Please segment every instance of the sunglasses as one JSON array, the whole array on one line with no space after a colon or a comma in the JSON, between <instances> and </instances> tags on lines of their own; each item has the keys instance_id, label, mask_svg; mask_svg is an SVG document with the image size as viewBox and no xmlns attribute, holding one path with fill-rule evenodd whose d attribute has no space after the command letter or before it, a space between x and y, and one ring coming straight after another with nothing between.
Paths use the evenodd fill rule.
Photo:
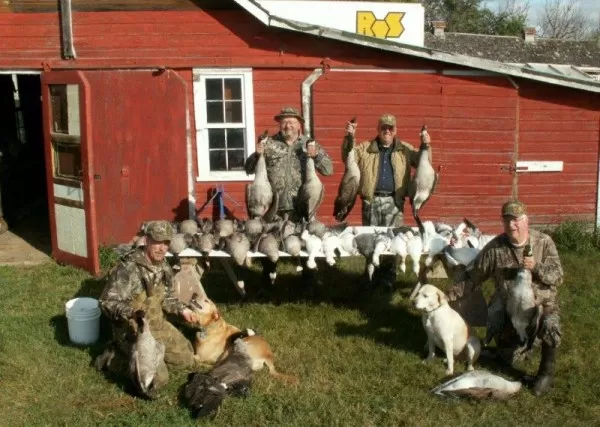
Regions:
<instances>
[{"instance_id":1,"label":"sunglasses","mask_svg":"<svg viewBox=\"0 0 600 427\"><path fill-rule=\"evenodd\" d=\"M394 130L394 126L388 125L380 125L380 131L392 131Z\"/></svg>"}]
</instances>

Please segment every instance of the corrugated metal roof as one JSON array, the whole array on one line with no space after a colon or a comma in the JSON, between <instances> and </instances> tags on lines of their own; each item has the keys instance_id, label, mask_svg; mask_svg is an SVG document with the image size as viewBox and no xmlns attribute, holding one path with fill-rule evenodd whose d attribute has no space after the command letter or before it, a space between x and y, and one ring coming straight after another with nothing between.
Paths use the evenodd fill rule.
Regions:
<instances>
[{"instance_id":1,"label":"corrugated metal roof","mask_svg":"<svg viewBox=\"0 0 600 427\"><path fill-rule=\"evenodd\" d=\"M416 46L401 44L384 39L380 39L349 32L287 19L271 14L255 0L233 0L239 5L267 26L285 29L326 38L391 52L453 64L521 78L533 80L593 92L600 93L600 81L591 78L576 72L558 72L551 68L528 66L528 64L510 64L492 60Z\"/></svg>"}]
</instances>

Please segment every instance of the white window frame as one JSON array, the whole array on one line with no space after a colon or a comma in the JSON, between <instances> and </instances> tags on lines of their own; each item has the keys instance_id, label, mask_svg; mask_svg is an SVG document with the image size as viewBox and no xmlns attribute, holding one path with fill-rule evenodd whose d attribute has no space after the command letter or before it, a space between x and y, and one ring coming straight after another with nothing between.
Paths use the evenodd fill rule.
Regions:
<instances>
[{"instance_id":1,"label":"white window frame","mask_svg":"<svg viewBox=\"0 0 600 427\"><path fill-rule=\"evenodd\" d=\"M196 182L223 181L249 181L253 180L253 175L247 175L245 171L210 171L208 129L206 107L206 87L205 83L207 78L222 78L239 77L241 80L243 107L242 117L244 122L246 147L245 158L255 152L255 135L252 69L245 68L233 69L202 69L194 68L193 73L194 111L195 115L197 159L198 174Z\"/></svg>"}]
</instances>

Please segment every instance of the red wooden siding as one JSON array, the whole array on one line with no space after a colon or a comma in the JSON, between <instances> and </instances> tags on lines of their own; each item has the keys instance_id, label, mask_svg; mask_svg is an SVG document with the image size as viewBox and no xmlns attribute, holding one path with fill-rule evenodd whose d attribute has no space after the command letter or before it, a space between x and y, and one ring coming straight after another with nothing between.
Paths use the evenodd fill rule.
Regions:
<instances>
[{"instance_id":1,"label":"red wooden siding","mask_svg":"<svg viewBox=\"0 0 600 427\"><path fill-rule=\"evenodd\" d=\"M160 218L168 219L187 218L186 119L186 83L171 71L156 76L150 71L89 71L84 74L90 83L91 93L91 109L93 128L95 187L99 244L109 244L127 241L137 232L142 221Z\"/></svg>"},{"instance_id":2,"label":"red wooden siding","mask_svg":"<svg viewBox=\"0 0 600 427\"><path fill-rule=\"evenodd\" d=\"M442 103L443 114L442 133L443 149L434 161L443 165L436 201L442 209L439 213L441 219L455 225L466 217L477 223L482 229L490 231L500 231L499 213L500 207L512 194L512 177L508 168L513 158L517 115L517 93L506 77L470 76L452 76L444 75L443 80Z\"/></svg>"},{"instance_id":3,"label":"red wooden siding","mask_svg":"<svg viewBox=\"0 0 600 427\"><path fill-rule=\"evenodd\" d=\"M187 68L209 66L238 67L317 67L324 57L332 58L331 65L354 65L394 67L423 67L427 62L390 55L378 55L371 49L267 27L247 12L240 10L218 11L96 12L73 12L74 45L78 56L77 61L60 61L59 15L52 13L0 13L0 67L42 68L42 61L49 63L51 67L81 68L96 67L137 67L166 66L174 68Z\"/></svg>"},{"instance_id":4,"label":"red wooden siding","mask_svg":"<svg viewBox=\"0 0 600 427\"><path fill-rule=\"evenodd\" d=\"M596 210L596 191L598 183L598 152L600 129L600 102L599 95L521 81L520 86L521 102L519 160L538 161L564 161L563 172L519 173L518 187L519 197L528 204L532 222L544 224L555 224L569 219L581 221L594 221Z\"/></svg>"},{"instance_id":5,"label":"red wooden siding","mask_svg":"<svg viewBox=\"0 0 600 427\"><path fill-rule=\"evenodd\" d=\"M466 216L487 229L498 228L498 207L511 195L511 174L500 167L509 165L513 156L516 119L516 91L504 77L450 77L437 74L329 72L316 82L314 88L315 136L334 157L334 176L322 179L327 187L327 196L319 212L320 217L330 222L337 186L345 168L341 161L340 146L346 121L356 115L359 123L357 137L359 141L371 139L376 135L377 118L383 113L390 112L398 117L398 136L417 148L419 144L419 132L423 124L427 125L432 138L434 167L442 166L440 182L435 195L422 210L422 217L457 224ZM349 217L352 223L360 223L360 202ZM404 211L407 224L414 224L407 200Z\"/></svg>"}]
</instances>

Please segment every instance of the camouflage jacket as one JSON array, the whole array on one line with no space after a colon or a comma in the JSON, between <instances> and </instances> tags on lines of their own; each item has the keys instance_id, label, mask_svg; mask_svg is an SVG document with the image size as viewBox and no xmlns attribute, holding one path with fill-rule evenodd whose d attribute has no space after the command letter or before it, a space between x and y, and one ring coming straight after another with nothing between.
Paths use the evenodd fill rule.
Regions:
<instances>
[{"instance_id":1,"label":"camouflage jacket","mask_svg":"<svg viewBox=\"0 0 600 427\"><path fill-rule=\"evenodd\" d=\"M470 283L460 282L455 285L451 292L451 299L460 298L465 292L465 287L472 286L472 290L476 290L486 280L490 278L494 281L496 291L505 299L509 287L514 283L518 269L522 267L524 246L515 248L504 233L495 238L484 247L475 260L473 266L468 272ZM528 243L531 245L536 264L532 272L532 282L537 304L554 303L556 299L557 287L563 282L563 271L556 247L550 236L535 230L531 229Z\"/></svg>"},{"instance_id":2,"label":"camouflage jacket","mask_svg":"<svg viewBox=\"0 0 600 427\"><path fill-rule=\"evenodd\" d=\"M100 305L103 311L111 320L119 322L129 320L141 302L154 295L160 296L164 295L162 306L163 310L172 314L180 314L186 307L172 292L172 283L173 273L166 260L159 265L154 265L148 261L142 249L138 249L122 257L120 263L109 273L106 286L100 298ZM160 286L164 286L164 292L156 288Z\"/></svg>"},{"instance_id":3,"label":"camouflage jacket","mask_svg":"<svg viewBox=\"0 0 600 427\"><path fill-rule=\"evenodd\" d=\"M279 194L279 211L285 211L294 210L296 198L304 177L307 157L305 147L308 140L307 136L300 136L294 144L288 146L279 133L272 137L269 137L266 143L264 152L268 177L274 192ZM317 155L314 160L316 169L324 176L330 176L333 172L332 161L323 148L317 143ZM258 158L258 154L254 153L246 159L245 168L248 175L254 173Z\"/></svg>"},{"instance_id":4,"label":"camouflage jacket","mask_svg":"<svg viewBox=\"0 0 600 427\"><path fill-rule=\"evenodd\" d=\"M411 167L417 167L419 159L419 151L415 149L412 145L398 139L394 139L391 160L394 178L395 194L395 202L398 207L404 206L404 199L408 194L408 186L411 179ZM355 146L356 159L361 173L361 181L359 187L359 195L365 200L370 201L373 199L379 175L380 152L379 148L378 137L370 141L365 141ZM351 141L345 136L342 148L342 158L345 160L350 149ZM431 162L431 150L429 150Z\"/></svg>"}]
</instances>

